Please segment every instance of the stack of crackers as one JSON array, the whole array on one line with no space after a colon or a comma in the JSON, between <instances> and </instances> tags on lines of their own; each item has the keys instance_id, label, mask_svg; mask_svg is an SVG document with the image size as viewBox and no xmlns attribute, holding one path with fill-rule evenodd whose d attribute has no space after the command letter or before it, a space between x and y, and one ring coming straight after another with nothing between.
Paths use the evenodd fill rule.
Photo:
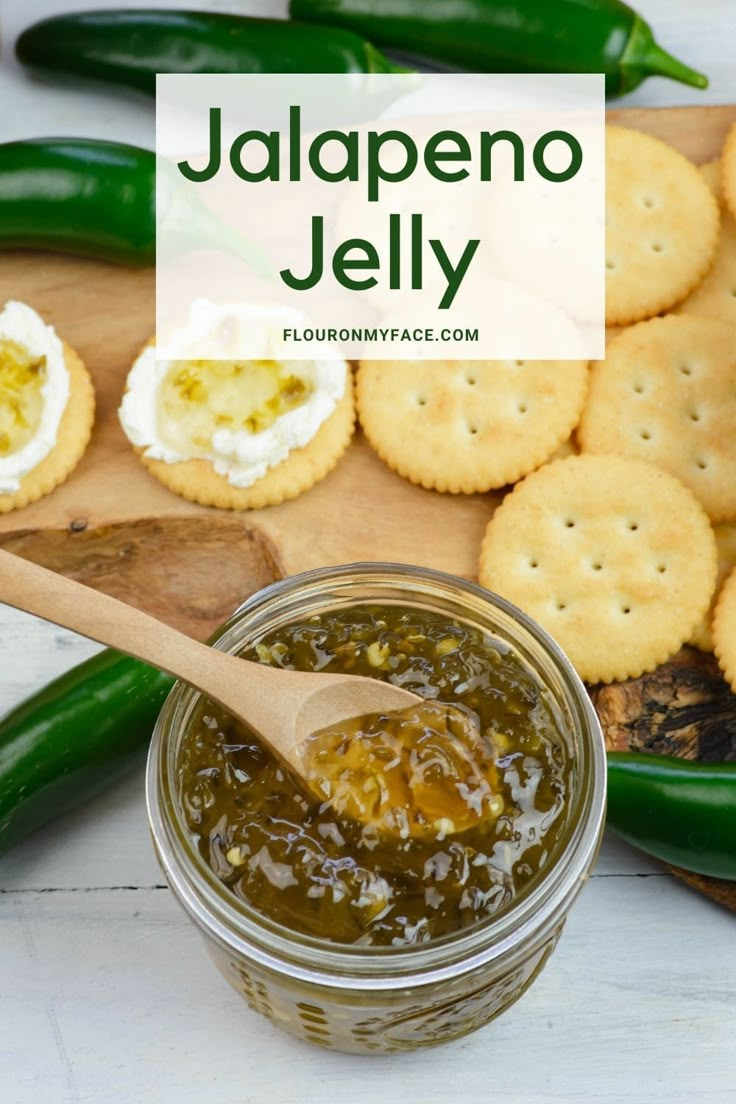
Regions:
<instances>
[{"instance_id":1,"label":"stack of crackers","mask_svg":"<svg viewBox=\"0 0 736 1104\"><path fill-rule=\"evenodd\" d=\"M357 413L369 441L386 463L411 482L444 492L484 492L513 484L488 525L480 555L480 582L528 612L556 638L587 682L623 680L654 669L687 642L715 652L730 685L736 688L736 123L718 161L698 168L666 143L637 131L611 125L607 132L607 245L606 322L610 328L606 359L600 362L404 362L362 362L357 375Z\"/></svg>"}]
</instances>

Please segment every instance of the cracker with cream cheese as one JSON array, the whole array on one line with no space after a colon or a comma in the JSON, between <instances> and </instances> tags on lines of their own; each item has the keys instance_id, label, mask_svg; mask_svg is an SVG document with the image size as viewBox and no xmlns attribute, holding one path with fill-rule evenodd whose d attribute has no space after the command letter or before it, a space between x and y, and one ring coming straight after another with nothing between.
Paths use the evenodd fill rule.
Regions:
<instances>
[{"instance_id":1,"label":"cracker with cream cheese","mask_svg":"<svg viewBox=\"0 0 736 1104\"><path fill-rule=\"evenodd\" d=\"M69 476L85 452L94 422L95 400L92 382L83 362L74 350L58 338L53 327L46 324L32 308L20 302L9 302L0 314L0 514L20 508L49 493Z\"/></svg>"},{"instance_id":2,"label":"cracker with cream cheese","mask_svg":"<svg viewBox=\"0 0 736 1104\"><path fill-rule=\"evenodd\" d=\"M190 361L156 362L153 343L149 343L132 367L120 410L121 423L142 462L159 481L180 496L204 505L237 510L254 509L277 504L310 488L333 468L349 444L354 425L351 371L343 361L314 366L311 362L249 361Z\"/></svg>"}]
</instances>

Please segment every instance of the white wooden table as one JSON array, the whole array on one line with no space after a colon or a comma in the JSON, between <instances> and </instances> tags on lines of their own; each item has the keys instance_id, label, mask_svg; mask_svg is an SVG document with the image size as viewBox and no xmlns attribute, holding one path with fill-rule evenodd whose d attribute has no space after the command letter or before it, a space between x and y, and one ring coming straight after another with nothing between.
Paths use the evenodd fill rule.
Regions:
<instances>
[{"instance_id":1,"label":"white wooden table","mask_svg":"<svg viewBox=\"0 0 736 1104\"><path fill-rule=\"evenodd\" d=\"M0 861L0 1102L6 1104L266 1104L321 1104L326 1098L358 1104L446 1104L447 1100L501 1099L507 1104L620 1104L731 1104L736 1101L736 917L691 892L655 864L608 838L593 876L576 905L558 950L531 991L498 1023L464 1041L416 1056L362 1059L326 1053L288 1039L247 1009L210 965L197 935L166 890L149 845L140 773L88 807L54 824ZM52 88L24 79L8 59L8 44L23 25L66 5L56 0L0 0L0 32L5 53L0 71L0 140L54 133L89 134L150 144L154 127L150 108L113 96ZM655 23L662 43L712 75L711 89L704 96L663 81L650 81L627 102L644 105L736 101L736 1L726 0L639 0L638 9ZM87 642L0 606L0 713L95 649ZM280 0L204 3L203 8L277 14L286 6Z\"/></svg>"}]
</instances>

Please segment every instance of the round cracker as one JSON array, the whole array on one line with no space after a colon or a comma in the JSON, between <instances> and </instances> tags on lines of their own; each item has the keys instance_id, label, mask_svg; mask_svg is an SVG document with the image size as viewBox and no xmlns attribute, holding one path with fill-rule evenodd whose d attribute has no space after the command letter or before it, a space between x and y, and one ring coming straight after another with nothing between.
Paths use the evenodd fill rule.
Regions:
<instances>
[{"instance_id":1,"label":"round cracker","mask_svg":"<svg viewBox=\"0 0 736 1104\"><path fill-rule=\"evenodd\" d=\"M727 578L723 586L715 609L712 628L715 654L725 678L736 694L736 569L734 569Z\"/></svg>"},{"instance_id":2,"label":"round cracker","mask_svg":"<svg viewBox=\"0 0 736 1104\"><path fill-rule=\"evenodd\" d=\"M722 172L722 166L721 159L719 158L698 165L698 170L719 204L723 203Z\"/></svg>"},{"instance_id":3,"label":"round cracker","mask_svg":"<svg viewBox=\"0 0 736 1104\"><path fill-rule=\"evenodd\" d=\"M717 160L699 166L699 170L721 206L721 226L716 253L712 266L696 289L676 308L676 312L720 319L736 324L736 221L723 201L723 194L721 182L721 161Z\"/></svg>"},{"instance_id":4,"label":"round cracker","mask_svg":"<svg viewBox=\"0 0 736 1104\"><path fill-rule=\"evenodd\" d=\"M30 471L21 479L19 490L10 494L0 494L0 513L5 513L29 504L48 494L66 480L81 459L90 440L95 414L95 396L92 382L84 363L75 351L63 342L65 365L69 374L70 391L68 400L58 427L56 443L49 453Z\"/></svg>"},{"instance_id":5,"label":"round cracker","mask_svg":"<svg viewBox=\"0 0 736 1104\"><path fill-rule=\"evenodd\" d=\"M405 478L428 489L451 493L477 493L504 486L544 463L570 435L579 418L587 388L588 365L586 361L362 361L357 374L357 403L359 420L371 445L391 468Z\"/></svg>"},{"instance_id":6,"label":"round cracker","mask_svg":"<svg viewBox=\"0 0 736 1104\"><path fill-rule=\"evenodd\" d=\"M736 219L736 121L730 129L725 141L721 156L721 185L723 198L731 213Z\"/></svg>"},{"instance_id":7,"label":"round cracker","mask_svg":"<svg viewBox=\"0 0 736 1104\"><path fill-rule=\"evenodd\" d=\"M624 457L580 455L555 462L530 475L507 496L488 525L481 550L480 583L518 605L545 627L566 652L583 679L606 682L638 676L663 662L688 639L711 599L716 570L716 549L713 533L704 511L691 492L670 474L648 463Z\"/></svg>"},{"instance_id":8,"label":"round cracker","mask_svg":"<svg viewBox=\"0 0 736 1104\"><path fill-rule=\"evenodd\" d=\"M684 298L696 287L711 265L717 245L719 218L718 205L699 170L680 153L662 141L640 132L617 126L608 126L606 135L606 324L627 324L655 315L669 309Z\"/></svg>"},{"instance_id":9,"label":"round cracker","mask_svg":"<svg viewBox=\"0 0 736 1104\"><path fill-rule=\"evenodd\" d=\"M215 472L214 467L209 460L195 459L172 463L146 458L144 448L135 448L135 452L149 471L169 489L187 499L203 505L235 510L257 509L278 504L309 489L327 475L335 466L347 448L354 430L355 416L353 397L352 374L347 372L345 392L334 411L322 424L313 438L304 447L291 451L287 457L250 486L243 488L233 486L226 477Z\"/></svg>"},{"instance_id":10,"label":"round cracker","mask_svg":"<svg viewBox=\"0 0 736 1104\"><path fill-rule=\"evenodd\" d=\"M713 615L718 602L723 584L732 571L736 566L736 524L722 524L714 527L718 558L717 574L714 594L708 610L697 626L689 642L703 651L713 651L714 647L712 632Z\"/></svg>"},{"instance_id":11,"label":"round cracker","mask_svg":"<svg viewBox=\"0 0 736 1104\"><path fill-rule=\"evenodd\" d=\"M677 312L724 320L736 324L736 220L728 212L724 212L716 256L712 266L701 283L677 308Z\"/></svg>"},{"instance_id":12,"label":"round cracker","mask_svg":"<svg viewBox=\"0 0 736 1104\"><path fill-rule=\"evenodd\" d=\"M713 197L719 203L723 203L723 167L721 162L721 158L717 157L712 161L705 161L697 166L697 171L700 172L701 176L713 193Z\"/></svg>"},{"instance_id":13,"label":"round cracker","mask_svg":"<svg viewBox=\"0 0 736 1104\"><path fill-rule=\"evenodd\" d=\"M577 434L582 452L626 454L661 465L684 482L697 496L714 522L736 519L736 326L725 322L682 315L671 315L638 324L619 335L609 348L606 360L593 364L588 395Z\"/></svg>"}]
</instances>

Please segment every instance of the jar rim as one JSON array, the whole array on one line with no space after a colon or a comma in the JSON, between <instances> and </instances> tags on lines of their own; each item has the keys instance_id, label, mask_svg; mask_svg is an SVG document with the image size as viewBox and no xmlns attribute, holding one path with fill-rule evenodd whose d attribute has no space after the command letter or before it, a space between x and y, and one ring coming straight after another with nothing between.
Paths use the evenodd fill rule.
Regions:
<instances>
[{"instance_id":1,"label":"jar rim","mask_svg":"<svg viewBox=\"0 0 736 1104\"><path fill-rule=\"evenodd\" d=\"M157 720L148 757L146 791L149 821L157 853L172 890L196 923L221 944L258 958L264 966L312 981L318 976L330 986L349 987L358 976L364 988L384 988L396 984L433 982L471 970L548 933L564 913L584 881L599 844L605 808L606 752L598 718L583 684L564 652L546 631L516 606L476 583L433 569L389 562L362 562L314 569L276 581L248 597L214 635L212 645L227 651L243 641L237 634L259 612L263 613L287 598L297 599L318 588L342 588L397 583L408 606L419 594L439 601L447 590L459 601L470 601L513 624L553 667L566 693L568 714L575 721L578 748L588 760L579 771L562 843L557 844L550 865L503 909L469 927L423 943L393 947L344 944L300 933L279 924L236 897L220 881L196 849L182 817L168 768L171 755L169 733L177 731L203 695L178 681L169 694ZM358 605L372 600L364 597L344 604ZM545 682L537 664L532 666L534 674ZM514 645L499 632L498 639Z\"/></svg>"}]
</instances>

